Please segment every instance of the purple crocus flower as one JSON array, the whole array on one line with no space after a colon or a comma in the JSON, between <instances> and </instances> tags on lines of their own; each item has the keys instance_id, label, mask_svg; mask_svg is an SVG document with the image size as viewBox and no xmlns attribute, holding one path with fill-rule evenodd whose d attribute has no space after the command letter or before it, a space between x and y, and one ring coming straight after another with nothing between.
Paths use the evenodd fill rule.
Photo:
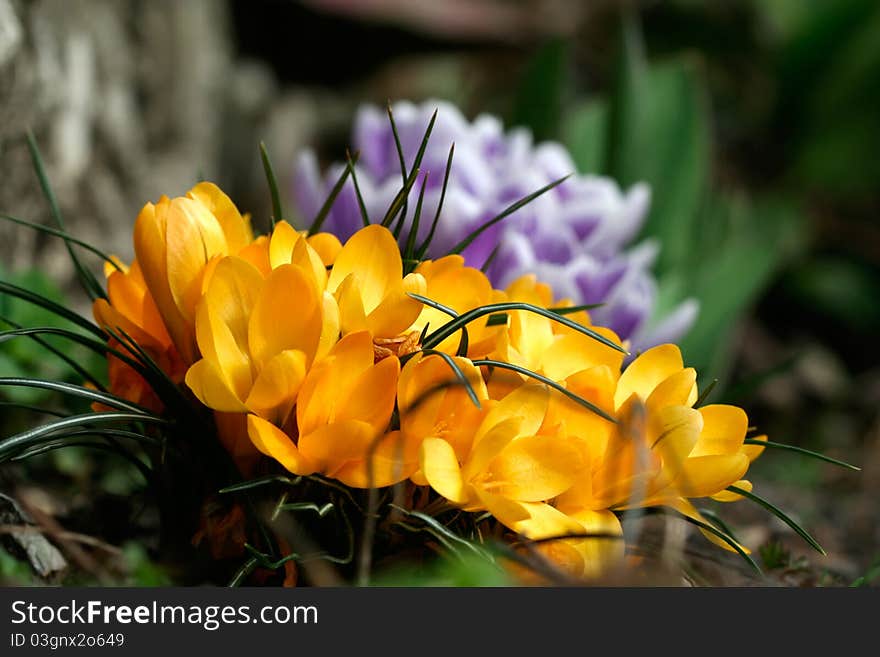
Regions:
<instances>
[{"instance_id":1,"label":"purple crocus flower","mask_svg":"<svg viewBox=\"0 0 880 657\"><path fill-rule=\"evenodd\" d=\"M611 327L622 339L630 339L634 353L660 343L677 341L692 325L699 309L695 300L688 299L664 317L654 317L658 285L650 272L659 246L648 241L627 249L643 223L650 203L649 187L640 183L623 192L612 179L591 175L572 175L563 183L535 199L480 235L463 253L468 265L480 268L492 257L486 272L495 287L503 288L526 272L551 286L557 299L568 298L578 304L604 304L590 312L595 324ZM505 131L499 118L483 114L470 123L455 106L442 100L419 104L397 102L392 109L406 164L411 168L434 110L438 115L420 165L420 179L408 198L409 218L400 238L406 240L421 186L424 194L417 244L426 238L439 201L450 147L455 144L454 157L439 222L427 256L442 257L460 241L516 201L577 170L565 147L553 142L534 144L530 131L521 128ZM355 171L369 220L379 222L403 183L399 157L386 110L366 104L358 110L353 131L353 149L361 152ZM323 177L314 152L300 153L293 184L294 200L302 216L314 217L344 170L343 164L332 165ZM364 224L351 179L347 181L322 226L344 241Z\"/></svg>"}]
</instances>

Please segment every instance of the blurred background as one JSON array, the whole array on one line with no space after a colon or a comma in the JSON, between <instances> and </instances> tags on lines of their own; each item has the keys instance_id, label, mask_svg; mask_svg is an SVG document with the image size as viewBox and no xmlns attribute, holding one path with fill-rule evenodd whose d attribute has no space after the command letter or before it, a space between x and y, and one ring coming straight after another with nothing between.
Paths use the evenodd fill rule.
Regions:
<instances>
[{"instance_id":1,"label":"blurred background","mask_svg":"<svg viewBox=\"0 0 880 657\"><path fill-rule=\"evenodd\" d=\"M296 153L311 146L325 162L343 160L354 112L361 102L450 99L470 118L487 111L533 131L536 140L559 140L569 149L580 172L611 176L624 187L643 180L652 186L651 211L640 236L659 239L661 250L656 267L662 309L694 296L702 305L698 321L681 343L686 363L698 367L703 387L718 379L710 400L744 405L753 424L773 440L816 450L862 466L860 474L782 452L767 453L753 466L755 489L794 515L830 552L825 558L809 553L788 528L749 504L723 508L745 543L766 546L765 563L788 585L871 583L880 571L880 351L875 344L880 331L880 5L872 0L587 1L537 0L0 0L0 212L45 224L50 216L28 157L24 131L33 129L72 233L128 260L133 221L145 201L182 194L201 177L215 181L264 228L271 207L257 147L264 140L287 194ZM61 241L0 221L0 276L87 310ZM130 490L132 480L91 455L61 456L59 451L45 467L74 491L68 507L98 493L111 505ZM33 343L0 344L0 373L61 376ZM23 325L50 321L3 297L0 315ZM1 407L3 436L28 421Z\"/></svg>"}]
</instances>

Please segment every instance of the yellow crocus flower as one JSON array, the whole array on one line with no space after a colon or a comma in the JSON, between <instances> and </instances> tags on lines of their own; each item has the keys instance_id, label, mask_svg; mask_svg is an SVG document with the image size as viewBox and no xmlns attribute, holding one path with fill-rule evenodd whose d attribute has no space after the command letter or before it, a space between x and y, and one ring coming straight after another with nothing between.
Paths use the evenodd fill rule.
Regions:
<instances>
[{"instance_id":1,"label":"yellow crocus flower","mask_svg":"<svg viewBox=\"0 0 880 657\"><path fill-rule=\"evenodd\" d=\"M194 330L196 308L203 290L207 267L214 257L238 253L253 241L253 235L248 218L242 216L228 197L214 183L202 182L191 189L186 196L172 199L163 196L157 204L147 203L138 215L134 231L134 248L146 285L155 301L170 336L186 364L194 363L198 356Z\"/></svg>"},{"instance_id":2,"label":"yellow crocus flower","mask_svg":"<svg viewBox=\"0 0 880 657\"><path fill-rule=\"evenodd\" d=\"M259 450L277 461L289 471L301 475L320 473L354 487L387 486L407 478L417 468L415 446L397 431L387 432L394 407L400 366L397 357L387 357L375 363L372 338L369 332L361 331L344 336L320 362L309 371L299 393L295 421L282 428L256 415L247 416L249 436Z\"/></svg>"},{"instance_id":3,"label":"yellow crocus flower","mask_svg":"<svg viewBox=\"0 0 880 657\"><path fill-rule=\"evenodd\" d=\"M366 330L375 338L395 338L408 330L422 311L421 303L407 295L411 293L424 294L426 287L425 279L421 274L413 273L403 276L402 260L397 243L389 230L381 225L374 224L359 230L345 244L336 256L327 283L327 290L335 295L339 305L341 326L343 334Z\"/></svg>"}]
</instances>

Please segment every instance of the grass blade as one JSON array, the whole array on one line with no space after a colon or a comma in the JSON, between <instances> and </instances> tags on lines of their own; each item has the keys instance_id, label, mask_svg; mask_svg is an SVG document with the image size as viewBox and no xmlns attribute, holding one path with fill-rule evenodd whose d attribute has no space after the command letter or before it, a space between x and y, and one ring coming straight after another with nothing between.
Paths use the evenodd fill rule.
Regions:
<instances>
[{"instance_id":1,"label":"grass blade","mask_svg":"<svg viewBox=\"0 0 880 657\"><path fill-rule=\"evenodd\" d=\"M444 202L454 154L455 143L453 142L450 147L438 204L429 232L424 241L417 249L415 256L416 260L422 260L427 252L433 239L437 227Z\"/></svg>"},{"instance_id":2,"label":"grass blade","mask_svg":"<svg viewBox=\"0 0 880 657\"><path fill-rule=\"evenodd\" d=\"M27 135L27 142L31 157L40 185L50 207L51 214L61 230L66 233L66 229L57 199L50 184L41 155L32 131L28 130ZM73 248L71 243L67 238L63 237L68 252L76 270L81 284L92 300L99 298L106 298L106 293L92 272L83 265Z\"/></svg>"},{"instance_id":3,"label":"grass blade","mask_svg":"<svg viewBox=\"0 0 880 657\"><path fill-rule=\"evenodd\" d=\"M567 389L560 384L544 376L522 367L511 363L489 359L471 361L476 366L482 366L495 367L516 372L537 380L560 392L571 400L608 421L616 424L618 422L616 418L592 403Z\"/></svg>"},{"instance_id":4,"label":"grass blade","mask_svg":"<svg viewBox=\"0 0 880 657\"><path fill-rule=\"evenodd\" d=\"M418 177L419 173L419 169L414 169L392 201L381 223L386 228L390 226L393 221L395 216L403 209L405 217L405 208L409 193Z\"/></svg>"},{"instance_id":5,"label":"grass blade","mask_svg":"<svg viewBox=\"0 0 880 657\"><path fill-rule=\"evenodd\" d=\"M101 339L107 339L107 334L96 325L80 315L60 304L11 283L0 281L0 293L7 294L38 306L83 328Z\"/></svg>"},{"instance_id":6,"label":"grass blade","mask_svg":"<svg viewBox=\"0 0 880 657\"><path fill-rule=\"evenodd\" d=\"M541 315L590 337L615 350L628 355L626 350L600 334L563 316L544 308L521 302L503 302L478 307L460 315L455 319L445 324L425 338L424 345L429 348L434 347L463 326L481 317L501 312L520 310L530 312ZM410 292L410 296L420 301L431 303L430 299Z\"/></svg>"},{"instance_id":7,"label":"grass blade","mask_svg":"<svg viewBox=\"0 0 880 657\"><path fill-rule=\"evenodd\" d=\"M465 389L471 402L479 409L481 409L481 404L471 383L464 374L461 369L451 356L443 352L430 349L422 352L427 355L436 355L442 358L454 373L456 379Z\"/></svg>"},{"instance_id":8,"label":"grass blade","mask_svg":"<svg viewBox=\"0 0 880 657\"><path fill-rule=\"evenodd\" d=\"M356 153L353 159L350 159L339 178L332 188L330 193L314 219L308 231L309 236L313 235L319 232L331 209L337 197L341 191L348 177L353 171L359 155Z\"/></svg>"},{"instance_id":9,"label":"grass blade","mask_svg":"<svg viewBox=\"0 0 880 657\"><path fill-rule=\"evenodd\" d=\"M52 236L60 237L65 241L74 244L83 248L98 256L103 260L110 263L118 272L123 270L116 261L105 253L97 248L86 242L73 237L65 231L34 223L4 214L0 214L1 219L27 227Z\"/></svg>"},{"instance_id":10,"label":"grass blade","mask_svg":"<svg viewBox=\"0 0 880 657\"><path fill-rule=\"evenodd\" d=\"M18 377L0 377L0 387L29 387L55 391L85 399L93 402L97 402L121 410L139 414L146 418L151 418L155 420L162 420L147 409L115 395L109 393L97 391L86 387L64 382Z\"/></svg>"},{"instance_id":11,"label":"grass blade","mask_svg":"<svg viewBox=\"0 0 880 657\"><path fill-rule=\"evenodd\" d=\"M773 504L758 495L732 485L727 487L728 491L733 492L753 501L767 510L785 523L812 547L825 557L826 552L816 540L803 528L786 514Z\"/></svg>"},{"instance_id":12,"label":"grass blade","mask_svg":"<svg viewBox=\"0 0 880 657\"><path fill-rule=\"evenodd\" d=\"M357 177L354 163L360 157L360 152L356 150L354 158L347 149L346 152L346 161L349 167L351 176L355 191L356 197L362 220L363 226L366 227L371 224L366 206L363 199Z\"/></svg>"},{"instance_id":13,"label":"grass blade","mask_svg":"<svg viewBox=\"0 0 880 657\"><path fill-rule=\"evenodd\" d=\"M419 295L411 295L423 304L435 309L448 315L453 318L458 318L459 314L453 309L438 302ZM462 336L456 355L466 357L469 344L469 336L466 326L461 326ZM420 337L419 345L423 343L427 329L427 324Z\"/></svg>"},{"instance_id":14,"label":"grass blade","mask_svg":"<svg viewBox=\"0 0 880 657\"><path fill-rule=\"evenodd\" d=\"M439 111L435 109L430 120L421 142L412 166L412 171L420 169L422 160ZM395 238L399 238L406 219L406 207L404 207L399 220L393 232Z\"/></svg>"},{"instance_id":15,"label":"grass blade","mask_svg":"<svg viewBox=\"0 0 880 657\"><path fill-rule=\"evenodd\" d=\"M491 227L498 223L535 199L554 188L569 178L570 174L552 182L538 190L515 202L509 206L499 214L475 230L450 250L449 254L459 254L467 248L480 235Z\"/></svg>"},{"instance_id":16,"label":"grass blade","mask_svg":"<svg viewBox=\"0 0 880 657\"><path fill-rule=\"evenodd\" d=\"M272 214L270 217L270 229L274 229L275 223L282 220L284 215L277 181L265 143L261 141L259 146L260 150L262 164L270 192L272 204Z\"/></svg>"},{"instance_id":17,"label":"grass blade","mask_svg":"<svg viewBox=\"0 0 880 657\"><path fill-rule=\"evenodd\" d=\"M121 422L145 422L155 424L170 424L167 420L148 416L138 413L114 412L99 412L72 416L30 429L0 441L0 462L24 449L43 442L47 439L57 439L56 433L70 428L87 426L93 424L109 424Z\"/></svg>"},{"instance_id":18,"label":"grass blade","mask_svg":"<svg viewBox=\"0 0 880 657\"><path fill-rule=\"evenodd\" d=\"M99 381L95 377L72 358L36 334L30 334L29 336L32 340L51 353L55 355L69 367L83 380L92 384L99 390L103 392L107 392L106 387ZM4 322L16 329L22 329L23 327L7 318L0 316L0 321Z\"/></svg>"},{"instance_id":19,"label":"grass blade","mask_svg":"<svg viewBox=\"0 0 880 657\"><path fill-rule=\"evenodd\" d=\"M404 261L413 261L416 239L420 225L420 219L424 195L428 176L427 174L423 177L411 227L405 245L403 257ZM404 271L404 274L409 273L409 271ZM412 268L406 267L411 271Z\"/></svg>"},{"instance_id":20,"label":"grass blade","mask_svg":"<svg viewBox=\"0 0 880 657\"><path fill-rule=\"evenodd\" d=\"M793 452L813 458L855 471L861 471L861 468L843 461L829 457L823 454L792 445L748 438L744 440L744 444L756 445Z\"/></svg>"}]
</instances>

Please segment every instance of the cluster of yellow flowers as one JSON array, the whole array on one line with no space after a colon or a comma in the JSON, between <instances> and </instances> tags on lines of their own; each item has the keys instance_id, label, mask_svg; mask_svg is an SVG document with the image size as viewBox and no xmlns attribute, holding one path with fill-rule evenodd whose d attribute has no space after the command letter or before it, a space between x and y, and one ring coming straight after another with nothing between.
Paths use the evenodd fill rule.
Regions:
<instances>
[{"instance_id":1,"label":"cluster of yellow flowers","mask_svg":"<svg viewBox=\"0 0 880 657\"><path fill-rule=\"evenodd\" d=\"M623 369L625 347L611 330L591 325L588 313L553 298L548 287L526 275L501 292L457 254L420 263L406 276L398 244L389 230L377 224L362 228L343 245L330 233L308 235L281 221L268 236L254 237L249 221L217 186L203 181L182 197L146 204L136 222L134 241L136 259L128 268L117 262L108 267L108 300L96 301L93 313L101 326L124 331L168 373L214 413L219 438L245 474L266 455L296 475L320 474L354 488L385 487L405 480L427 487L466 512L488 512L508 528L530 539L562 538L541 543L542 551L575 575L592 575L622 555L622 540L591 540L590 534L621 536L617 510L663 505L702 521L690 498L738 499L728 486L752 490L744 475L762 446L744 444L749 424L742 409L725 405L694 406L698 398L695 370L684 367L678 347L664 344L641 354ZM159 402L135 370L111 358L111 387L118 395L155 408ZM521 304L503 313L478 313L465 329L443 330L457 315L503 301ZM572 309L563 322L528 308Z\"/></svg>"}]
</instances>

